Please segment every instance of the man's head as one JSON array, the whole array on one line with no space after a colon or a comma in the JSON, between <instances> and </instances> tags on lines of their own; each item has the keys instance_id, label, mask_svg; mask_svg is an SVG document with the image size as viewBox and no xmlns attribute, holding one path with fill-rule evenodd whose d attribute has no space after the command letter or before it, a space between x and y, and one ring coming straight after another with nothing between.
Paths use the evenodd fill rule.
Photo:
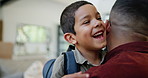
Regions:
<instances>
[{"instance_id":1,"label":"man's head","mask_svg":"<svg viewBox=\"0 0 148 78\"><path fill-rule=\"evenodd\" d=\"M97 10L94 5L88 2L84 1L77 1L71 4L67 7L64 10L61 16L61 20L60 21L62 29L64 33L64 37L66 41L75 45L80 51L81 48L81 52L83 50L85 50L84 52L86 52L86 50L92 51L98 51L105 46L106 46L106 31L105 26L102 20L101 19L100 13Z\"/></svg>"},{"instance_id":2,"label":"man's head","mask_svg":"<svg viewBox=\"0 0 148 78\"><path fill-rule=\"evenodd\" d=\"M148 37L148 0L117 0L112 8L110 15L110 19L111 29L109 37L108 42L109 47L113 47L110 49L112 49L119 45L130 42L139 41L147 41Z\"/></svg>"}]
</instances>

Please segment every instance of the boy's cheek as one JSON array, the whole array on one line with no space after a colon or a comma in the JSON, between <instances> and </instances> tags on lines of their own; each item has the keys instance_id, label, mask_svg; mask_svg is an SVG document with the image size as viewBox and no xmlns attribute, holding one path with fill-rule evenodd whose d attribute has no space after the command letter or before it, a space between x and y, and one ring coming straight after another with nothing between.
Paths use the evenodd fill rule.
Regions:
<instances>
[{"instance_id":1,"label":"boy's cheek","mask_svg":"<svg viewBox=\"0 0 148 78\"><path fill-rule=\"evenodd\" d=\"M102 25L105 29L106 31L106 22L105 24L103 20L102 23Z\"/></svg>"},{"instance_id":2,"label":"boy's cheek","mask_svg":"<svg viewBox=\"0 0 148 78\"><path fill-rule=\"evenodd\" d=\"M105 22L105 26L107 30L109 27L109 23L110 25L109 20L106 20Z\"/></svg>"},{"instance_id":3,"label":"boy's cheek","mask_svg":"<svg viewBox=\"0 0 148 78\"><path fill-rule=\"evenodd\" d=\"M105 23L105 25L107 34L108 36L108 32L109 34L111 27L110 29L111 25L110 27L110 23L107 19Z\"/></svg>"}]
</instances>

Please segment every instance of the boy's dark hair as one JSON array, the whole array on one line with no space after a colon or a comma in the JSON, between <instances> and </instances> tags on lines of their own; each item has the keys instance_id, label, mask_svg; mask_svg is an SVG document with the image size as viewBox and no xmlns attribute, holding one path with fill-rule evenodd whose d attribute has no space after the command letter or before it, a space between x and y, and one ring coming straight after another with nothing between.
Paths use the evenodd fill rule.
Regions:
<instances>
[{"instance_id":1,"label":"boy's dark hair","mask_svg":"<svg viewBox=\"0 0 148 78\"><path fill-rule=\"evenodd\" d=\"M113 7L112 6L112 10L110 14L111 14L110 17L111 15L110 20L111 18L111 24L115 26L120 26L128 28L132 31L145 35L147 35L148 37L148 0L117 0ZM118 19L118 23L117 21Z\"/></svg>"},{"instance_id":2,"label":"boy's dark hair","mask_svg":"<svg viewBox=\"0 0 148 78\"><path fill-rule=\"evenodd\" d=\"M73 3L66 7L63 11L61 15L60 22L61 28L64 34L65 33L71 33L76 34L75 29L74 31L75 19L75 13L78 9L80 7L87 4L94 5L92 3L85 1L77 1Z\"/></svg>"}]
</instances>

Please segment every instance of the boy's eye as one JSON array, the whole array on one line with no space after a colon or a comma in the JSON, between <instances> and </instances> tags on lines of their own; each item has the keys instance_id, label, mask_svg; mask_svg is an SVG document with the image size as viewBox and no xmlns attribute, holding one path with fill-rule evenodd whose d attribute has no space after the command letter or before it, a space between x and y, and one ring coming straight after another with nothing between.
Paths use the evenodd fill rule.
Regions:
<instances>
[{"instance_id":1,"label":"boy's eye","mask_svg":"<svg viewBox=\"0 0 148 78\"><path fill-rule=\"evenodd\" d=\"M102 20L100 16L99 18L96 19L98 20Z\"/></svg>"},{"instance_id":2,"label":"boy's eye","mask_svg":"<svg viewBox=\"0 0 148 78\"><path fill-rule=\"evenodd\" d=\"M87 24L91 22L87 20L88 21L84 21L83 24Z\"/></svg>"}]
</instances>

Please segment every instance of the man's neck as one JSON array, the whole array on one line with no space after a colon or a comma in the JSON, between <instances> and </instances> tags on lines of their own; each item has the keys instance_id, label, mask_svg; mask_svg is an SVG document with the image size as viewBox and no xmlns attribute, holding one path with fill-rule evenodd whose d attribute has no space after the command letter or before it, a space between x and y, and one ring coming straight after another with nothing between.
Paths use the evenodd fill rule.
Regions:
<instances>
[{"instance_id":1,"label":"man's neck","mask_svg":"<svg viewBox=\"0 0 148 78\"><path fill-rule=\"evenodd\" d=\"M112 32L110 32L109 37L107 41L108 43L107 42L108 50L109 51L121 45L132 42L143 41L148 41L148 36L143 35L139 33L131 32L129 32L121 31L118 30L114 32L116 32L115 34L112 30Z\"/></svg>"}]
</instances>

